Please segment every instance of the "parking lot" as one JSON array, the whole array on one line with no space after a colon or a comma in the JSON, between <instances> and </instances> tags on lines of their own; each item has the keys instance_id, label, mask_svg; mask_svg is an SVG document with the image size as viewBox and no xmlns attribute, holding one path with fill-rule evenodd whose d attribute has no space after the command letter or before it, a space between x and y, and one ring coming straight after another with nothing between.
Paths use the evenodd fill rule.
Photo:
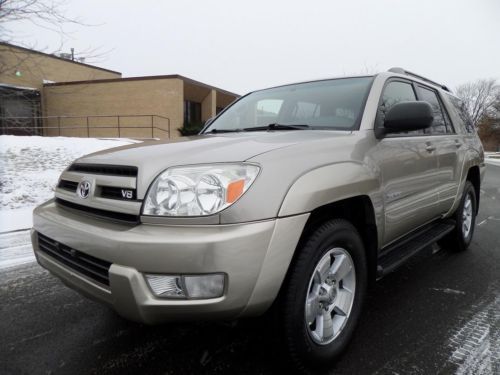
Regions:
<instances>
[{"instance_id":1,"label":"parking lot","mask_svg":"<svg viewBox=\"0 0 500 375\"><path fill-rule=\"evenodd\" d=\"M86 299L67 288L29 258L15 266L6 266L0 270L0 359L0 374L64 374L87 373L112 374L134 373L163 374L205 373L223 374L269 374L290 370L280 351L280 343L275 337L269 317L225 323L177 323L154 327L128 322L107 308ZM441 373L486 374L500 373L500 166L488 165L486 177L482 187L481 206L474 239L469 251L459 254L433 247L373 286L358 329L347 351L331 371L337 374L394 374L399 373L424 374ZM8 234L16 237L17 241L8 240L20 248L29 246L27 232Z\"/></svg>"}]
</instances>

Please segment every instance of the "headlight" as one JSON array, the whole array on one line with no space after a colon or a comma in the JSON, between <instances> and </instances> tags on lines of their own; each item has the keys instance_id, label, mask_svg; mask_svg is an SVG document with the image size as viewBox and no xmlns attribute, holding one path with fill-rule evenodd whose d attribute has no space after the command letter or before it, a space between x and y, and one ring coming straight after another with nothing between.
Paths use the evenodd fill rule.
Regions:
<instances>
[{"instance_id":1,"label":"headlight","mask_svg":"<svg viewBox=\"0 0 500 375\"><path fill-rule=\"evenodd\" d=\"M226 208L238 200L248 189L258 175L259 167L251 164L215 164L209 165L178 167L169 168L158 176L148 190L143 208L142 215L177 216L205 216L214 214Z\"/></svg>"}]
</instances>

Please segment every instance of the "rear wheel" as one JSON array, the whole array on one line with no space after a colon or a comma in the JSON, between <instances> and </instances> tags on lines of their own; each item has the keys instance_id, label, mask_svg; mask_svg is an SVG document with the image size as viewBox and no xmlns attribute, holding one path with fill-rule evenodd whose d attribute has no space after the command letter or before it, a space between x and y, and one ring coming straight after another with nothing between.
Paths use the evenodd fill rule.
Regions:
<instances>
[{"instance_id":1,"label":"rear wheel","mask_svg":"<svg viewBox=\"0 0 500 375\"><path fill-rule=\"evenodd\" d=\"M282 299L282 315L285 337L289 354L299 368L309 370L323 368L332 362L348 344L360 315L362 304L366 294L367 278L366 258L362 241L355 227L345 220L335 219L322 224L305 242L290 270L289 279Z\"/></svg>"},{"instance_id":2,"label":"rear wheel","mask_svg":"<svg viewBox=\"0 0 500 375\"><path fill-rule=\"evenodd\" d=\"M463 251L467 249L471 243L474 231L477 211L477 202L475 189L470 181L466 181L460 204L455 212L454 217L456 225L453 231L448 234L441 242L443 246L455 251Z\"/></svg>"}]
</instances>

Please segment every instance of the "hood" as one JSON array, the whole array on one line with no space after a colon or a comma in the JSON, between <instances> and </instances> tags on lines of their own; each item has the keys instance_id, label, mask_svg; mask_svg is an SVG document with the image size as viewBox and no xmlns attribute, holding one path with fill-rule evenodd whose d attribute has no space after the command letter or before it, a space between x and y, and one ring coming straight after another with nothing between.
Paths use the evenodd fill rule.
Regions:
<instances>
[{"instance_id":1,"label":"hood","mask_svg":"<svg viewBox=\"0 0 500 375\"><path fill-rule=\"evenodd\" d=\"M139 170L139 180L147 180L169 167L181 165L227 162L242 162L258 155L304 142L348 135L351 132L341 131L318 131L291 130L287 131L273 131L230 133L215 135L206 135L181 138L169 141L152 141L119 147L102 151L85 156L76 161L82 163L124 165L137 166Z\"/></svg>"},{"instance_id":2,"label":"hood","mask_svg":"<svg viewBox=\"0 0 500 375\"><path fill-rule=\"evenodd\" d=\"M187 137L166 141L152 141L113 148L87 155L76 161L80 163L125 165L137 166L143 172L149 171L153 173L160 171L172 166L208 163L233 162L241 162L270 151L304 142L348 134L350 132L289 130L289 131L233 133Z\"/></svg>"}]
</instances>

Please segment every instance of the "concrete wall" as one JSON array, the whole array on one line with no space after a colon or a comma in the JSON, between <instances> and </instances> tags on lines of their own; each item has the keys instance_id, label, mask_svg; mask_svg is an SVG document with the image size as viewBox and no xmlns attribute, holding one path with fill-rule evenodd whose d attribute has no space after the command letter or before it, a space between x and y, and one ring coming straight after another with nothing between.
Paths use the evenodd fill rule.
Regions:
<instances>
[{"instance_id":1,"label":"concrete wall","mask_svg":"<svg viewBox=\"0 0 500 375\"><path fill-rule=\"evenodd\" d=\"M213 116L212 111L212 106L215 110L214 101L215 103L215 90L207 87L193 84L189 82L184 82L184 100L192 101L194 102L201 103L201 112L202 122Z\"/></svg>"},{"instance_id":2,"label":"concrete wall","mask_svg":"<svg viewBox=\"0 0 500 375\"><path fill-rule=\"evenodd\" d=\"M216 107L223 108L227 107L230 104L237 99L237 96L233 95L230 95L222 92L218 92L217 94L216 101Z\"/></svg>"},{"instance_id":3,"label":"concrete wall","mask_svg":"<svg viewBox=\"0 0 500 375\"><path fill-rule=\"evenodd\" d=\"M214 89L207 87L198 85L188 82L184 82L184 92L185 100L188 100L201 103L202 107L202 120L203 122L216 115L216 107L224 108L235 100L238 96L227 93L220 90Z\"/></svg>"},{"instance_id":4,"label":"concrete wall","mask_svg":"<svg viewBox=\"0 0 500 375\"><path fill-rule=\"evenodd\" d=\"M49 55L13 46L0 43L0 83L4 83L17 86L28 87L35 88L41 90L43 85L43 80L48 80L56 82L78 81L100 79L120 78L122 73L109 71L88 65L74 62ZM16 72L20 72L20 76L16 76Z\"/></svg>"},{"instance_id":5,"label":"concrete wall","mask_svg":"<svg viewBox=\"0 0 500 375\"><path fill-rule=\"evenodd\" d=\"M217 93L216 91L212 89L207 96L203 99L202 104L202 122L204 122L210 118L214 117L216 114L216 101Z\"/></svg>"},{"instance_id":6,"label":"concrete wall","mask_svg":"<svg viewBox=\"0 0 500 375\"><path fill-rule=\"evenodd\" d=\"M54 127L61 125L61 135L65 136L118 137L118 114L120 118L120 137L127 137L148 138L152 136L162 138L167 138L169 133L156 129L151 134L151 120L155 127L167 130L170 121L170 138L176 138L180 136L176 128L182 127L183 117L183 81L176 78L160 79L136 79L54 85L46 85L43 90L43 102L44 116L73 116L69 118L53 118L47 121L45 126ZM101 129L90 129L87 134L87 116L98 116L107 115L111 117L89 117L89 127L97 126ZM46 135L59 135L59 129L48 129ZM141 129L126 129L127 126L137 126ZM81 125L84 129L68 129ZM145 115L157 115L152 118ZM114 129L105 129L106 125Z\"/></svg>"}]
</instances>

